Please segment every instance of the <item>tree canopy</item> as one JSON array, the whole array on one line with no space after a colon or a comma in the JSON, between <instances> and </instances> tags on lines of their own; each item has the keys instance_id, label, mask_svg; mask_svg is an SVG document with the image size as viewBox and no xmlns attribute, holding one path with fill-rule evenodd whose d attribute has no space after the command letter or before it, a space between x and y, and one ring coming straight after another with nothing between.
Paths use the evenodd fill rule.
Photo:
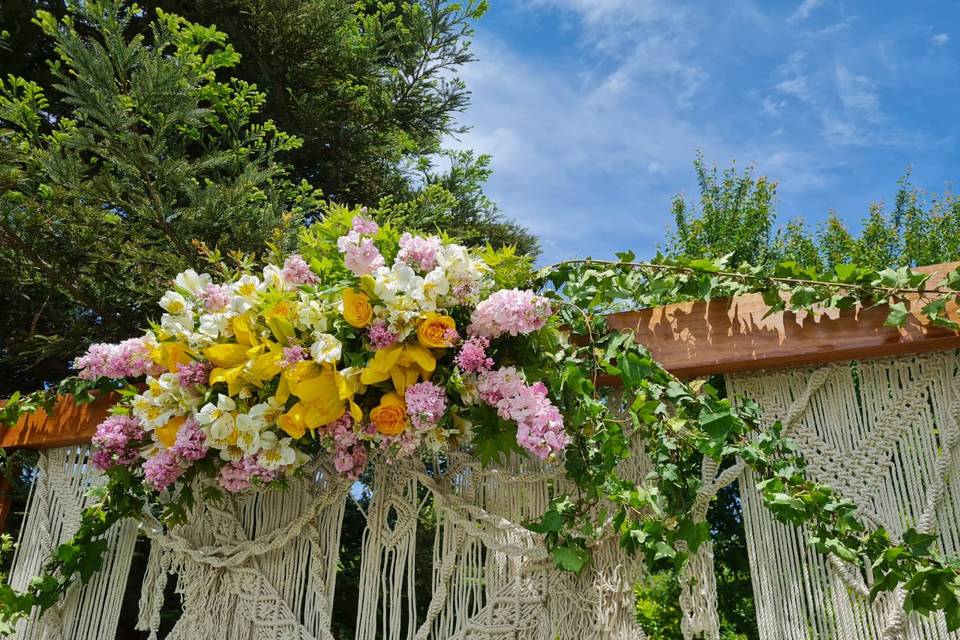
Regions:
<instances>
[{"instance_id":1,"label":"tree canopy","mask_svg":"<svg viewBox=\"0 0 960 640\"><path fill-rule=\"evenodd\" d=\"M324 0L274 2L148 2L140 7L117 0L67 3L14 1L0 5L0 21L6 32L0 64L0 273L6 312L0 325L0 362L8 371L0 395L51 382L67 373L69 361L88 343L133 335L155 312L152 301L161 284L179 270L202 262L197 246L250 253L292 248L300 224L324 216L324 203L366 204L412 228L456 227L465 242L516 246L520 253L537 253L537 242L523 229L505 220L482 188L490 172L488 156L441 150L442 138L459 132L454 116L466 106L469 94L454 72L469 60L470 23L484 13L485 3L348 3ZM230 34L206 24L225 24Z\"/></svg>"}]
</instances>

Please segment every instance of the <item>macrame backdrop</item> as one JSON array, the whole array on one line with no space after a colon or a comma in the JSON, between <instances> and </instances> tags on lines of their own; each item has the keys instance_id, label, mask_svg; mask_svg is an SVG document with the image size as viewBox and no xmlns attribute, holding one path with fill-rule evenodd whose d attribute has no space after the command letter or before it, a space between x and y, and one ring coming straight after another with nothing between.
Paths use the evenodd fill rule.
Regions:
<instances>
[{"instance_id":1,"label":"macrame backdrop","mask_svg":"<svg viewBox=\"0 0 960 640\"><path fill-rule=\"evenodd\" d=\"M895 539L911 525L922 532L938 534L942 551L952 555L960 551L960 360L954 352L900 359L824 366L820 368L732 375L727 378L728 390L755 399L763 409L765 423L782 420L787 435L797 443L809 463L809 474L856 503L860 517L887 529ZM902 607L904 593L900 590L870 606L868 599L869 577L833 556L828 560L805 545L805 531L776 523L760 502L749 471L742 476L741 494L760 635L764 640L909 638L926 640L960 638L960 633L947 633L942 617L905 616Z\"/></svg>"},{"instance_id":2,"label":"macrame backdrop","mask_svg":"<svg viewBox=\"0 0 960 640\"><path fill-rule=\"evenodd\" d=\"M81 513L89 501L85 496L89 489L102 482L102 476L87 464L88 448L75 448L46 450L40 457L36 477L32 487L10 575L10 584L18 589L25 589L32 578L39 574L43 564L53 548L73 535L79 527ZM66 598L46 612L39 622L35 616L18 624L15 636L18 640L76 640L114 638L135 543L137 527L133 521L126 521L112 528L107 537L108 549L104 556L103 569L84 586L71 588Z\"/></svg>"},{"instance_id":3,"label":"macrame backdrop","mask_svg":"<svg viewBox=\"0 0 960 640\"><path fill-rule=\"evenodd\" d=\"M565 489L562 469L522 458L486 470L468 456L457 454L443 460L376 465L369 500L358 501L367 524L363 537L356 640L645 640L635 621L632 585L643 578L639 561L623 556L612 538L597 544L592 565L580 577L556 570L540 540L520 524L541 514L552 496ZM958 450L960 412L958 358L951 352L913 358L731 376L727 388L758 400L767 423L779 418L809 460L811 474L856 502L862 516L897 535L909 526L938 533L945 552L960 552L960 490ZM141 597L139 627L157 637L165 587L173 579L184 612L168 638L230 640L330 640L341 528L345 506L360 489L320 466L285 491L271 491L198 506L190 523L164 533L156 523L145 523L140 530L151 538L151 551ZM864 597L870 578L836 560L826 560L806 548L803 531L776 524L760 504L750 476L739 463L723 469L708 461L702 465L703 486L696 507L696 517L705 518L710 501L722 487L739 478L761 638L765 640L891 638L948 639L942 620L903 616L901 592L870 605ZM23 588L52 547L75 529L84 489L94 482L83 450L50 450L42 456L12 575L13 585ZM41 619L22 624L16 638L91 640L113 638L136 531L130 522L111 531L106 570ZM703 544L680 577L684 638L719 638L712 546ZM432 579L425 616L417 615L416 548L425 541L423 521L432 521ZM646 458L639 449L623 473L638 480L645 474Z\"/></svg>"}]
</instances>

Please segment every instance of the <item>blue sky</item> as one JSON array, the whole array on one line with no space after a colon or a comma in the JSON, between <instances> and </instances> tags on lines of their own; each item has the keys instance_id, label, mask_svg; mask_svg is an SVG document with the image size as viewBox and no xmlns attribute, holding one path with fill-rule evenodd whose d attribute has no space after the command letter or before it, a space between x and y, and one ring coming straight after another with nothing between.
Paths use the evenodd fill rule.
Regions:
<instances>
[{"instance_id":1,"label":"blue sky","mask_svg":"<svg viewBox=\"0 0 960 640\"><path fill-rule=\"evenodd\" d=\"M940 193L960 176L958 145L960 90L960 2L843 2L835 0L680 2L669 0L492 0L490 12L478 23L473 49L479 59L460 74L473 94L471 107L460 119L473 130L450 145L492 154L494 173L486 189L508 215L526 225L543 239L543 263L568 257L607 256L626 247L649 256L666 233L671 198L678 192L695 195L692 161L700 149L710 164L750 166L780 182L778 210L782 220L800 216L816 224L832 209L855 227L873 201L892 200L899 177L912 165L914 185Z\"/></svg>"}]
</instances>

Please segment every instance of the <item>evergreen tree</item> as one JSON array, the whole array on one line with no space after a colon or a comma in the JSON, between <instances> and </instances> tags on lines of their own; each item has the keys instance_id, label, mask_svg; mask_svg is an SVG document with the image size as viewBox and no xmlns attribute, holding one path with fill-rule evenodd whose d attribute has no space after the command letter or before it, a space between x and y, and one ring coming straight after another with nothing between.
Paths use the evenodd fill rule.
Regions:
<instances>
[{"instance_id":1,"label":"evergreen tree","mask_svg":"<svg viewBox=\"0 0 960 640\"><path fill-rule=\"evenodd\" d=\"M244 80L219 81L217 71L236 65L239 58L222 33L161 12L150 24L150 37L126 37L135 12L116 1L79 1L60 22L50 13L40 13L37 22L54 43L58 64L52 67L61 115L56 117L45 91L35 83L12 75L0 84L0 274L4 312L1 363L7 373L0 394L63 376L67 362L91 341L124 339L144 325L166 280L183 268L202 266L194 242L247 253L262 250L268 241L290 245L299 219L319 205L319 194L306 184L293 182L277 155L300 146L300 140L278 130L272 121L259 119L264 95Z\"/></svg>"}]
</instances>

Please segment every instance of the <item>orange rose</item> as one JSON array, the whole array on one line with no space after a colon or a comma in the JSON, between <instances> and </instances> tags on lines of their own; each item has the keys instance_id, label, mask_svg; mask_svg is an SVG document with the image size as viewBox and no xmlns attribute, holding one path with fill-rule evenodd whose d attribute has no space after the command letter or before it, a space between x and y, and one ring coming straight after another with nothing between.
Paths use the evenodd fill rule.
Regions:
<instances>
[{"instance_id":1,"label":"orange rose","mask_svg":"<svg viewBox=\"0 0 960 640\"><path fill-rule=\"evenodd\" d=\"M348 288L343 291L343 316L350 325L356 328L363 328L370 324L373 318L373 309L366 294L359 292L355 292L352 288Z\"/></svg>"},{"instance_id":2,"label":"orange rose","mask_svg":"<svg viewBox=\"0 0 960 640\"><path fill-rule=\"evenodd\" d=\"M443 348L451 346L451 341L450 336L456 329L455 321L451 317L437 313L429 313L418 323L416 331L418 340L421 345L428 348Z\"/></svg>"},{"instance_id":3,"label":"orange rose","mask_svg":"<svg viewBox=\"0 0 960 640\"><path fill-rule=\"evenodd\" d=\"M406 427L407 412L404 399L395 392L390 392L382 396L380 405L370 411L370 418L379 433L389 436L396 436L403 432Z\"/></svg>"}]
</instances>

